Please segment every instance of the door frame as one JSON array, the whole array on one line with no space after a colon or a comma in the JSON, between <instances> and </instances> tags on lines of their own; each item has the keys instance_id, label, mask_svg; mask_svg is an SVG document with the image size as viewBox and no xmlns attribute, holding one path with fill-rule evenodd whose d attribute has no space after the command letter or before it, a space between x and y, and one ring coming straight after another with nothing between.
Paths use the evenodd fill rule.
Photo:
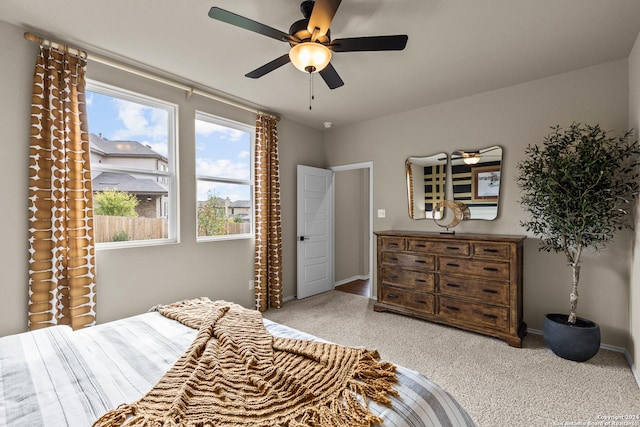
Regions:
<instances>
[{"instance_id":1,"label":"door frame","mask_svg":"<svg viewBox=\"0 0 640 427\"><path fill-rule=\"evenodd\" d=\"M373 213L374 213L373 204L373 161L370 161L364 162L327 167L327 169L332 170L334 173L333 178L335 186L335 172L363 169L369 169L369 252L369 298L377 298L377 288L373 282L374 277L373 266L373 246L374 248L373 227L374 220ZM335 287L335 268L333 280ZM335 258L335 246L332 250ZM335 245L335 235L332 243ZM335 199L333 204L335 210Z\"/></svg>"}]
</instances>

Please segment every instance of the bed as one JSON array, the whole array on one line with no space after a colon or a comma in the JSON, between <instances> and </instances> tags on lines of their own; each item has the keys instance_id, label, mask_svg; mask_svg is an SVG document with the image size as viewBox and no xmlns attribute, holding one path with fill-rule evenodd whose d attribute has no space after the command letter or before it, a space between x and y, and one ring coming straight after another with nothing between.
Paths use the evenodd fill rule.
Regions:
<instances>
[{"instance_id":1,"label":"bed","mask_svg":"<svg viewBox=\"0 0 640 427\"><path fill-rule=\"evenodd\" d=\"M0 338L0 426L24 427L51 426L91 426L100 416L124 403L136 401L146 394L180 358L194 341L197 331L157 312L149 312L127 318L76 331L66 326L57 326ZM445 391L425 377L414 371L396 366L397 383L393 386L398 395L391 397L391 407L370 400L368 404L371 412L384 420L382 425L402 427L439 426L471 426L475 425L463 408ZM266 330L274 336L324 342L320 339L263 318Z\"/></svg>"}]
</instances>

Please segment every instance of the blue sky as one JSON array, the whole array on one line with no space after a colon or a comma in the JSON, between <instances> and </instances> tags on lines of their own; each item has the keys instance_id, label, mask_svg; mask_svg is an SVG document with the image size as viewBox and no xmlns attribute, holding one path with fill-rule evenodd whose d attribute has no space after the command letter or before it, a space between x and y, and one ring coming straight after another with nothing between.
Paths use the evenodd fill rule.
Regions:
<instances>
[{"instance_id":1,"label":"blue sky","mask_svg":"<svg viewBox=\"0 0 640 427\"><path fill-rule=\"evenodd\" d=\"M168 148L167 140L168 112L165 110L136 103L93 92L87 92L87 109L89 120L89 131L110 140L125 140L136 141L148 146L158 153L167 156ZM240 130L230 128L194 118L196 137L196 160L195 158L196 174L223 178L249 180L251 165L250 151L251 143L251 134ZM206 200L208 191L213 189L217 195L235 200L250 200L250 192L247 186L217 183L199 182L197 200Z\"/></svg>"}]
</instances>

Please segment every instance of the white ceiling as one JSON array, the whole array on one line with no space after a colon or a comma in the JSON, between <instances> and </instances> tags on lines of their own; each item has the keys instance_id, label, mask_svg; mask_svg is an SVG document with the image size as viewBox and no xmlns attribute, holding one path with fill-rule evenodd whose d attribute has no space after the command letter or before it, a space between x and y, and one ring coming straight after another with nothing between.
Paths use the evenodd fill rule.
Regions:
<instances>
[{"instance_id":1,"label":"white ceiling","mask_svg":"<svg viewBox=\"0 0 640 427\"><path fill-rule=\"evenodd\" d=\"M247 79L244 74L286 53L288 44L211 19L207 15L209 8L215 5L285 32L293 22L302 18L299 8L301 0L27 0L1 0L0 19L19 26L40 36L71 44L92 52L170 73L189 83L221 93L318 129L327 121L339 126L433 104L601 63L627 57L640 30L640 0L343 0L331 26L332 38L395 34L407 34L409 38L405 51L335 53L331 62L346 84L330 91L318 75L315 80L315 99L309 112L309 77L288 64L259 79Z\"/></svg>"}]
</instances>

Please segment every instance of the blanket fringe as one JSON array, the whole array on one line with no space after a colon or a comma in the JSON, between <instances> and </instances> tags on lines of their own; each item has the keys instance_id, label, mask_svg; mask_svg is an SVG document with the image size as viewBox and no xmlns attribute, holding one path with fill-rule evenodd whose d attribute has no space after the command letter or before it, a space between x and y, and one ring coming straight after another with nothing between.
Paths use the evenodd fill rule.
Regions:
<instances>
[{"instance_id":1,"label":"blanket fringe","mask_svg":"<svg viewBox=\"0 0 640 427\"><path fill-rule=\"evenodd\" d=\"M384 422L381 418L373 414L368 406L367 398L388 406L392 403L389 395L398 396L398 392L392 387L397 381L395 364L387 362L380 362L378 352L365 350L362 354L353 376L348 385L336 398L324 406L306 409L303 414L288 422L287 427L322 427L326 426L345 427L369 427Z\"/></svg>"},{"instance_id":2,"label":"blanket fringe","mask_svg":"<svg viewBox=\"0 0 640 427\"><path fill-rule=\"evenodd\" d=\"M134 415L136 411L136 406L129 404L123 404L118 406L115 410L109 411L96 421L94 422L93 427L120 427L125 425L125 423L130 424L128 423L132 420L128 418Z\"/></svg>"}]
</instances>

